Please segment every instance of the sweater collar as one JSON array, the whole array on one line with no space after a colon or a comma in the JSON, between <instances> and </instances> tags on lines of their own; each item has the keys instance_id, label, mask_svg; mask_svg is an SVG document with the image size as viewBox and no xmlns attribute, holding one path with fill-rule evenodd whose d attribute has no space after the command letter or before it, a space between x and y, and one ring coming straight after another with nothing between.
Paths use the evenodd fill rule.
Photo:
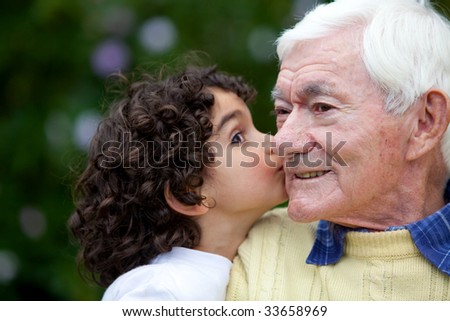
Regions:
<instances>
[{"instance_id":1,"label":"sweater collar","mask_svg":"<svg viewBox=\"0 0 450 321\"><path fill-rule=\"evenodd\" d=\"M436 212L419 221L399 227L397 226L390 227L385 231L392 231L402 229L408 230L415 245L422 255L432 264L443 273L450 275L450 203L445 206ZM337 263L344 254L346 234L351 231L362 232L368 232L368 229L355 229L346 227L327 221L320 221L318 227L314 244L312 249L306 261L307 264L322 265L327 265Z\"/></svg>"}]
</instances>

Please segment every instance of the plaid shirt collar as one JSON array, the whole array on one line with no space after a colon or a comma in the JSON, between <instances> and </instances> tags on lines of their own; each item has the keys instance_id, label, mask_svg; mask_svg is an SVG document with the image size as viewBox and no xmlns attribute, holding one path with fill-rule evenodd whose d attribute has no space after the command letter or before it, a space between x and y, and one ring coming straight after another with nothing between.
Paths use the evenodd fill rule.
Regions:
<instances>
[{"instance_id":1,"label":"plaid shirt collar","mask_svg":"<svg viewBox=\"0 0 450 321\"><path fill-rule=\"evenodd\" d=\"M450 275L450 203L428 217L418 221L404 226L396 227L390 227L385 231L390 231L407 228L417 248L426 259L443 273ZM339 261L344 254L345 240L345 235L350 231L356 231L367 232L367 229L354 229L346 227L326 221L320 221L317 230L315 242L311 251L306 261L308 264L321 265L326 265L333 264Z\"/></svg>"}]
</instances>

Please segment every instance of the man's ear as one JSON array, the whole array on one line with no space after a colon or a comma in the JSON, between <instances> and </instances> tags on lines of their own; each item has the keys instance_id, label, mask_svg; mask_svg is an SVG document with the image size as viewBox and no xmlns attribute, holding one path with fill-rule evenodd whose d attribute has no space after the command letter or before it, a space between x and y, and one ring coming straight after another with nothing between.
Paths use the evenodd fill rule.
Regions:
<instances>
[{"instance_id":1,"label":"man's ear","mask_svg":"<svg viewBox=\"0 0 450 321\"><path fill-rule=\"evenodd\" d=\"M417 120L416 125L411 137L410 144L407 155L407 159L410 160L418 159L437 146L439 146L442 138L446 130L450 120L450 99L445 93L437 89L431 89L426 92L418 102L420 104L417 113Z\"/></svg>"},{"instance_id":2,"label":"man's ear","mask_svg":"<svg viewBox=\"0 0 450 321\"><path fill-rule=\"evenodd\" d=\"M164 196L167 203L173 210L181 214L187 215L190 216L197 216L202 215L207 213L209 209L208 207L202 204L203 205L187 205L179 201L172 193L169 187L169 184L166 184L165 187L164 192Z\"/></svg>"}]
</instances>

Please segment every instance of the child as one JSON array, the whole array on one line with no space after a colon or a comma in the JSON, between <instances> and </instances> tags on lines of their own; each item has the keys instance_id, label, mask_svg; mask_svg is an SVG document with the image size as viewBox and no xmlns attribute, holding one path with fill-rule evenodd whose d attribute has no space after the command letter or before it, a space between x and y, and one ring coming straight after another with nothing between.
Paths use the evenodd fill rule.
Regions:
<instances>
[{"instance_id":1,"label":"child","mask_svg":"<svg viewBox=\"0 0 450 321\"><path fill-rule=\"evenodd\" d=\"M79 257L95 282L107 288L102 300L224 300L232 259L251 226L263 213L285 200L283 160L271 152L268 136L256 131L247 104L257 93L240 78L217 71L215 67L203 68L191 67L178 74L159 81L146 74L142 79L128 85L126 96L112 106L109 116L104 119L92 141L89 153L89 163L76 185L76 210L69 222L69 227L81 246Z\"/></svg>"}]
</instances>

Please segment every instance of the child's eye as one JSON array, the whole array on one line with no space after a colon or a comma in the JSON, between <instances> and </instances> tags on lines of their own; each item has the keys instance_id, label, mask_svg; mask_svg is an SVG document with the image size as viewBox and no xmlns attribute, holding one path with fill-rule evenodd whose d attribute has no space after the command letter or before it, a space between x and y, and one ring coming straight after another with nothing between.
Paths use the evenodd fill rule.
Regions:
<instances>
[{"instance_id":1,"label":"child's eye","mask_svg":"<svg viewBox=\"0 0 450 321\"><path fill-rule=\"evenodd\" d=\"M239 133L234 134L231 140L231 144L240 144L244 142L244 138L242 134L243 133L237 132Z\"/></svg>"}]
</instances>

